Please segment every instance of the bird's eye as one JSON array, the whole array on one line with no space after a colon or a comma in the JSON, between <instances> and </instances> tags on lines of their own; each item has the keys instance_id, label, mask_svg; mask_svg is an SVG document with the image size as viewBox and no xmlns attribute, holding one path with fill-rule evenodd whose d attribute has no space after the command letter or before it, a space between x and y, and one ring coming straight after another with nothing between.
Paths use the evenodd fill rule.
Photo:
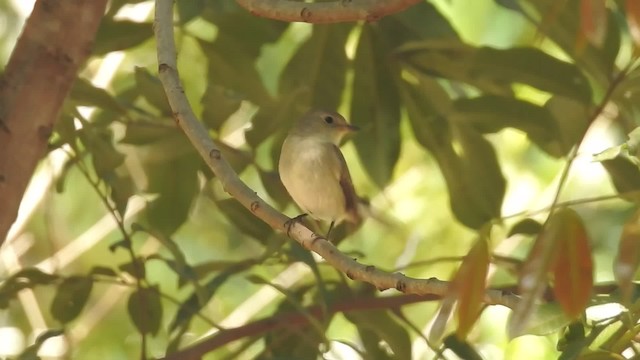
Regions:
<instances>
[{"instance_id":1,"label":"bird's eye","mask_svg":"<svg viewBox=\"0 0 640 360\"><path fill-rule=\"evenodd\" d=\"M332 124L334 122L334 118L331 116L326 116L324 119L324 121L328 124Z\"/></svg>"}]
</instances>

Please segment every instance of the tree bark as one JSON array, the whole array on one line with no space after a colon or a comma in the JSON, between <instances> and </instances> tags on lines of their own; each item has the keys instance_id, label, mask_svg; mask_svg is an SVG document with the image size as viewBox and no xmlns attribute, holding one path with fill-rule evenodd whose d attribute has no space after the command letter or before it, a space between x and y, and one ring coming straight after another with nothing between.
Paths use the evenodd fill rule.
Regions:
<instances>
[{"instance_id":1,"label":"tree bark","mask_svg":"<svg viewBox=\"0 0 640 360\"><path fill-rule=\"evenodd\" d=\"M107 0L38 0L13 51L0 82L0 165L0 245L3 243L11 225L15 221L22 196L39 160L46 154L48 139L57 120L64 101L70 90L80 67L90 55L91 47L101 19L105 12Z\"/></svg>"}]
</instances>

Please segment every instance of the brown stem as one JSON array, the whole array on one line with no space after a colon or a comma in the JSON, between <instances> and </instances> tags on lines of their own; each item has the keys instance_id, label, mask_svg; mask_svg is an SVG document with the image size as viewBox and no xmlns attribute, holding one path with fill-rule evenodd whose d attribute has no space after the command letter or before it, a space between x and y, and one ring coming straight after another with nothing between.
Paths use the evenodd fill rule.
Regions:
<instances>
[{"instance_id":1,"label":"brown stem","mask_svg":"<svg viewBox=\"0 0 640 360\"><path fill-rule=\"evenodd\" d=\"M363 20L368 22L375 21L384 16L402 11L423 0L339 0L327 2L315 2L311 3L287 0L236 0L238 4L257 16L289 22L303 22L319 24L324 23L350 22Z\"/></svg>"}]
</instances>

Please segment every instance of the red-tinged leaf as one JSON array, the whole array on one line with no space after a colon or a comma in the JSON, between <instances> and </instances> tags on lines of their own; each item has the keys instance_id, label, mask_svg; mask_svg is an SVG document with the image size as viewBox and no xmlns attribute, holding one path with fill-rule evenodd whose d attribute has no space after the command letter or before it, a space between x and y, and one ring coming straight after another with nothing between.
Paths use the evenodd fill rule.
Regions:
<instances>
[{"instance_id":1,"label":"red-tinged leaf","mask_svg":"<svg viewBox=\"0 0 640 360\"><path fill-rule=\"evenodd\" d=\"M640 46L640 1L634 0L628 0L625 2L626 6L627 23L628 25L630 34L636 46Z\"/></svg>"},{"instance_id":2,"label":"red-tinged leaf","mask_svg":"<svg viewBox=\"0 0 640 360\"><path fill-rule=\"evenodd\" d=\"M580 16L581 32L591 44L597 47L602 47L606 38L607 24L607 12L604 0L581 0L580 5Z\"/></svg>"},{"instance_id":3,"label":"red-tinged leaf","mask_svg":"<svg viewBox=\"0 0 640 360\"><path fill-rule=\"evenodd\" d=\"M633 288L633 279L640 263L640 210L638 210L624 226L623 229L616 259L614 263L614 275L620 289L624 302L630 302Z\"/></svg>"},{"instance_id":4,"label":"red-tinged leaf","mask_svg":"<svg viewBox=\"0 0 640 360\"><path fill-rule=\"evenodd\" d=\"M486 279L489 263L489 251L487 239L481 236L466 256L459 269L453 281L452 290L456 292L458 300L457 314L458 322L458 327L456 331L457 338L464 340L472 328L481 312L486 285Z\"/></svg>"},{"instance_id":5,"label":"red-tinged leaf","mask_svg":"<svg viewBox=\"0 0 640 360\"><path fill-rule=\"evenodd\" d=\"M593 284L593 264L589 240L583 223L577 212L567 208L558 211L557 216L559 224L558 236L555 240L558 244L554 267L554 293L563 310L569 317L574 319L580 316L587 305L591 295Z\"/></svg>"},{"instance_id":6,"label":"red-tinged leaf","mask_svg":"<svg viewBox=\"0 0 640 360\"><path fill-rule=\"evenodd\" d=\"M535 311L537 301L544 292L547 286L548 274L555 261L558 234L560 226L558 219L558 214L564 210L560 209L551 216L536 239L534 244L521 268L521 272L519 278L519 289L521 296L521 300L511 314L508 324L508 332L510 339L524 334L526 330L531 316Z\"/></svg>"}]
</instances>

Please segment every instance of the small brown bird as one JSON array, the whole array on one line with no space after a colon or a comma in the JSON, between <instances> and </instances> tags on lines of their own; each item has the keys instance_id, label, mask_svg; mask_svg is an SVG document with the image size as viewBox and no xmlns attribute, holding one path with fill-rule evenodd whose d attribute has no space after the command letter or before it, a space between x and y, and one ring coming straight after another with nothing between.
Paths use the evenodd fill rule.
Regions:
<instances>
[{"instance_id":1,"label":"small brown bird","mask_svg":"<svg viewBox=\"0 0 640 360\"><path fill-rule=\"evenodd\" d=\"M349 171L343 155L339 148L340 142L346 134L356 131L358 128L348 123L345 118L336 112L316 110L307 113L297 121L289 133L283 144L279 161L279 169L280 177L289 194L302 210L315 219L331 222L327 237L335 224L345 220L355 223L360 221L358 206L359 200L354 189Z\"/></svg>"}]
</instances>

